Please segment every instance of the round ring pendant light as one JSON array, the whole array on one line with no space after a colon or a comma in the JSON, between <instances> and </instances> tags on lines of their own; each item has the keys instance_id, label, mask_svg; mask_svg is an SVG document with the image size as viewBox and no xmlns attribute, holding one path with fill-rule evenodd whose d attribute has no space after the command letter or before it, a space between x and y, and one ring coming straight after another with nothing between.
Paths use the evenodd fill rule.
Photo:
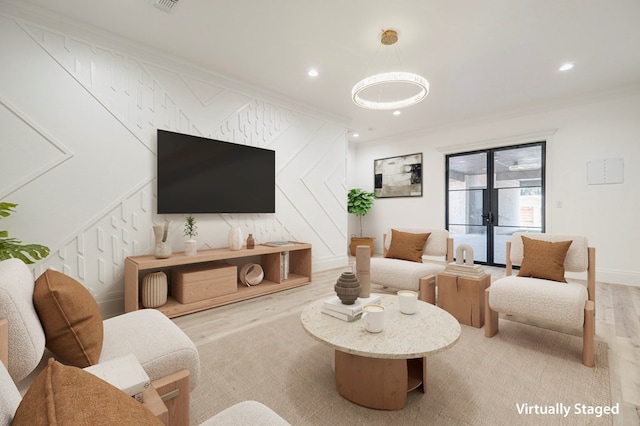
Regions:
<instances>
[{"instance_id":1,"label":"round ring pendant light","mask_svg":"<svg viewBox=\"0 0 640 426\"><path fill-rule=\"evenodd\" d=\"M364 108L378 110L387 110L403 108L414 105L426 98L429 92L429 83L424 77L410 72L396 71L376 74L365 78L356 83L352 89L352 100L358 105ZM403 98L391 100L376 100L368 99L362 96L363 92L376 86L383 85L396 85L399 84L417 86L418 90L416 94ZM399 39L396 30L387 30L382 33L381 43L388 46L394 44Z\"/></svg>"}]
</instances>

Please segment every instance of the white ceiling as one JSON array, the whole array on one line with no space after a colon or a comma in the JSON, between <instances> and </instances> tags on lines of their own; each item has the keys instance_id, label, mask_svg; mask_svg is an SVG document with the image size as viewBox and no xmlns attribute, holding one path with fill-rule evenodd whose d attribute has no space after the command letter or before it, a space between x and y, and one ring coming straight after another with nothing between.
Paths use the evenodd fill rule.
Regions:
<instances>
[{"instance_id":1,"label":"white ceiling","mask_svg":"<svg viewBox=\"0 0 640 426\"><path fill-rule=\"evenodd\" d=\"M92 27L107 31L246 84L283 96L346 120L350 129L359 133L361 141L373 140L439 126L481 119L488 116L521 112L597 93L640 84L640 0L483 0L180 0L169 14L153 6L155 0L1 0L21 7L34 5ZM388 111L370 111L355 106L351 100L351 87L368 74L397 68L399 55L403 70L419 73L430 81L430 95L417 106L404 109L399 117ZM388 57L379 40L380 31L388 28L399 30L398 55ZM566 61L575 63L574 69L563 73L557 69ZM311 79L306 72L315 67L320 75Z\"/></svg>"}]
</instances>

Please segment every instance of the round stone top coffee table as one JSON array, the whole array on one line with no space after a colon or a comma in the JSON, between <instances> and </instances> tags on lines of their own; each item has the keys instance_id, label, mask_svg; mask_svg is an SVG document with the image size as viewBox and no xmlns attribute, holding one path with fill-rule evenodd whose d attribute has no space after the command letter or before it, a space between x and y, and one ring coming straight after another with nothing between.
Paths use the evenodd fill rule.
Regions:
<instances>
[{"instance_id":1,"label":"round stone top coffee table","mask_svg":"<svg viewBox=\"0 0 640 426\"><path fill-rule=\"evenodd\" d=\"M335 374L338 391L344 397L360 405L372 408L392 410L404 408L407 392L420 387L426 392L426 356L447 349L458 341L461 331L460 324L452 315L434 305L419 301L416 313L410 315L402 314L399 310L397 295L381 295L381 300L379 304L385 307L384 330L378 334L366 331L361 320L347 322L322 313L323 300L315 301L304 308L301 314L301 322L305 330L315 339L335 348Z\"/></svg>"}]
</instances>

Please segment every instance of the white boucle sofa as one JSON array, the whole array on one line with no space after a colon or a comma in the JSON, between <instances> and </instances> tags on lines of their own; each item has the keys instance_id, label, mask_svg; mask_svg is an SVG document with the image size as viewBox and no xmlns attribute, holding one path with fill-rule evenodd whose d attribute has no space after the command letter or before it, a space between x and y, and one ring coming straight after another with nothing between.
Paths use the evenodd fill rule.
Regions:
<instances>
[{"instance_id":1,"label":"white boucle sofa","mask_svg":"<svg viewBox=\"0 0 640 426\"><path fill-rule=\"evenodd\" d=\"M424 246L423 263L384 257L372 257L370 264L370 278L372 283L395 289L401 289L417 291L420 299L435 305L435 296L436 276L446 268L446 264L453 261L453 239L449 238L449 232L444 229L412 228L403 228L393 227L399 231L413 233L431 233ZM388 252L392 239L391 229L383 235L384 255Z\"/></svg>"},{"instance_id":2,"label":"white boucle sofa","mask_svg":"<svg viewBox=\"0 0 640 426\"><path fill-rule=\"evenodd\" d=\"M491 337L498 332L498 313L523 317L534 320L540 323L582 330L583 338L583 364L590 367L594 366L595 300L595 249L589 246L586 238L582 236L542 233L514 233L506 248L507 252L506 276L493 282L485 294L485 315L487 319L485 326L485 337ZM523 235L531 239L551 242L572 241L564 259L564 271L578 273L587 272L586 283L569 280L565 283L545 279L512 275L512 265L522 265L524 257Z\"/></svg>"}]
</instances>

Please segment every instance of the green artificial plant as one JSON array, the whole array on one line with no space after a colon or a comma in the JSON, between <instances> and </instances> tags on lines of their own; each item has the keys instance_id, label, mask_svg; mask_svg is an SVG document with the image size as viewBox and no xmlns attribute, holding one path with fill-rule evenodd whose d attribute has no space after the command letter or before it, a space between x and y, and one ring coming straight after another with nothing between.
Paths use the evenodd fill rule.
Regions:
<instances>
[{"instance_id":1,"label":"green artificial plant","mask_svg":"<svg viewBox=\"0 0 640 426\"><path fill-rule=\"evenodd\" d=\"M372 207L375 197L375 193L365 191L359 188L353 188L348 193L348 213L359 216L360 224L360 237L364 236L363 235L362 217L367 214Z\"/></svg>"},{"instance_id":2,"label":"green artificial plant","mask_svg":"<svg viewBox=\"0 0 640 426\"><path fill-rule=\"evenodd\" d=\"M0 260L5 260L11 258L16 258L20 259L27 264L32 264L39 260L46 258L50 254L50 249L45 246L37 244L22 244L22 241L15 238L10 238L7 230L0 230ZM16 204L4 202L0 202L0 218L8 217L10 214L15 212Z\"/></svg>"},{"instance_id":3,"label":"green artificial plant","mask_svg":"<svg viewBox=\"0 0 640 426\"><path fill-rule=\"evenodd\" d=\"M197 235L197 228L195 218L190 214L186 219L184 231L184 236L188 236L191 239Z\"/></svg>"}]
</instances>

